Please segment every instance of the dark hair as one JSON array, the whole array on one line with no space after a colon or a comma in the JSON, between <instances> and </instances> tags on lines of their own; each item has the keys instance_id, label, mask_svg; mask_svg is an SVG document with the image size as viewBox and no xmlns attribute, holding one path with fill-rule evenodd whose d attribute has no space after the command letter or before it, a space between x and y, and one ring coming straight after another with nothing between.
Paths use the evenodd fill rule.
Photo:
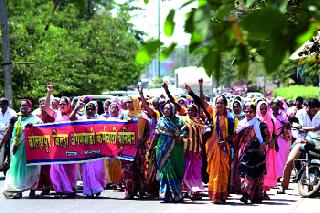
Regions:
<instances>
[{"instance_id":1,"label":"dark hair","mask_svg":"<svg viewBox=\"0 0 320 213\"><path fill-rule=\"evenodd\" d=\"M217 97L215 101L215 104L219 98L222 98L224 102L224 105L227 106L228 105L228 101L226 97L223 95L221 95Z\"/></svg>"},{"instance_id":2,"label":"dark hair","mask_svg":"<svg viewBox=\"0 0 320 213\"><path fill-rule=\"evenodd\" d=\"M0 100L0 102L5 103L3 104L9 105L9 101L6 97L2 97Z\"/></svg>"},{"instance_id":3,"label":"dark hair","mask_svg":"<svg viewBox=\"0 0 320 213\"><path fill-rule=\"evenodd\" d=\"M246 107L250 107L255 113L256 111L256 105L254 105L254 104L249 102L249 104L248 102L245 106L246 109Z\"/></svg>"},{"instance_id":4,"label":"dark hair","mask_svg":"<svg viewBox=\"0 0 320 213\"><path fill-rule=\"evenodd\" d=\"M280 105L278 101L277 100L273 100L270 104L270 106L274 106L278 108L280 107Z\"/></svg>"},{"instance_id":5,"label":"dark hair","mask_svg":"<svg viewBox=\"0 0 320 213\"><path fill-rule=\"evenodd\" d=\"M296 102L298 102L303 103L304 101L303 97L299 96L296 98Z\"/></svg>"},{"instance_id":6,"label":"dark hair","mask_svg":"<svg viewBox=\"0 0 320 213\"><path fill-rule=\"evenodd\" d=\"M103 104L102 100L97 100L97 105L98 109L97 113L100 115L104 113L104 111L105 113Z\"/></svg>"},{"instance_id":7,"label":"dark hair","mask_svg":"<svg viewBox=\"0 0 320 213\"><path fill-rule=\"evenodd\" d=\"M237 96L233 99L236 100L237 100L241 102L242 101L240 96Z\"/></svg>"},{"instance_id":8,"label":"dark hair","mask_svg":"<svg viewBox=\"0 0 320 213\"><path fill-rule=\"evenodd\" d=\"M318 99L314 98L310 98L307 102L307 106L312 108L315 107L319 108L320 107L320 103Z\"/></svg>"}]
</instances>

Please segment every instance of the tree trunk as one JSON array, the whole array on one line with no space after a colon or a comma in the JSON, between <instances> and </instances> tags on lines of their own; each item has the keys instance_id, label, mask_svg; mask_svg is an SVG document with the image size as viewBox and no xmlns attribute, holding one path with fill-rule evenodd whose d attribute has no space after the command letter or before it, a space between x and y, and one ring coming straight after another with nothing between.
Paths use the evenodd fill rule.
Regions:
<instances>
[{"instance_id":1,"label":"tree trunk","mask_svg":"<svg viewBox=\"0 0 320 213\"><path fill-rule=\"evenodd\" d=\"M2 40L2 49L3 61L2 63L4 78L3 77L4 83L4 94L8 99L11 106L12 104L13 99L12 92L11 76L10 67L11 62L10 59L10 48L9 33L7 24L7 20L6 1L4 0L0 0L0 8L1 20Z\"/></svg>"}]
</instances>

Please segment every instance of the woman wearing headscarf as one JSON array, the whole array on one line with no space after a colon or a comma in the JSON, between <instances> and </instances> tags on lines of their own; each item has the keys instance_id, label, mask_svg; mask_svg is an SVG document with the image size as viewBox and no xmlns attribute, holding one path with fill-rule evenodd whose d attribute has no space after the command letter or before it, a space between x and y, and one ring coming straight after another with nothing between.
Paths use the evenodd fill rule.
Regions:
<instances>
[{"instance_id":1,"label":"woman wearing headscarf","mask_svg":"<svg viewBox=\"0 0 320 213\"><path fill-rule=\"evenodd\" d=\"M129 96L127 100L127 104L128 110L122 114L121 119L126 119L129 121L138 121L138 142L136 155L134 161L121 160L123 171L126 193L125 199L133 199L135 195L142 197L145 195L145 180L144 176L145 166L145 158L147 141L149 137L149 120L148 118L141 109L138 97L133 97Z\"/></svg>"},{"instance_id":2,"label":"woman wearing headscarf","mask_svg":"<svg viewBox=\"0 0 320 213\"><path fill-rule=\"evenodd\" d=\"M184 145L181 138L187 134L183 130L184 123L182 119L176 116L176 111L174 105L171 103L166 103L161 110L163 114L163 118L162 116L157 123L155 132L155 136L149 149L152 150L156 147L156 164L160 174L160 199L164 200L164 202L183 202L183 196L181 186L183 177L184 169Z\"/></svg>"},{"instance_id":3,"label":"woman wearing headscarf","mask_svg":"<svg viewBox=\"0 0 320 213\"><path fill-rule=\"evenodd\" d=\"M274 121L275 126L275 130L274 132L277 137L277 177L280 178L282 177L282 173L285 165L287 161L290 150L292 138L291 133L288 127L288 119L286 115L284 114L280 114L280 105L278 101L276 101L271 103L272 115L272 117Z\"/></svg>"},{"instance_id":4,"label":"woman wearing headscarf","mask_svg":"<svg viewBox=\"0 0 320 213\"><path fill-rule=\"evenodd\" d=\"M227 112L227 100L224 96L220 96L216 98L215 109L211 108L208 103L207 103L198 96L193 93L189 85L185 85L185 88L189 95L191 95L195 102L195 103L200 105L206 113L210 115L210 119L212 119L212 132L206 143L206 149L208 165L207 167L207 171L209 175L208 191L210 199L216 204L225 203L229 193L228 192L229 181L230 171L230 163L232 156L231 149L233 145L232 140L238 121L231 113Z\"/></svg>"},{"instance_id":5,"label":"woman wearing headscarf","mask_svg":"<svg viewBox=\"0 0 320 213\"><path fill-rule=\"evenodd\" d=\"M118 158L114 157L115 158L110 158L105 160L105 166L107 177L107 184L110 184L114 190L116 190L118 185L120 191L121 189L122 191L122 186L123 178L122 171L121 162ZM113 100L110 105L109 108L110 117L109 117L105 120L112 121L120 121L119 115L120 111L120 104L118 100Z\"/></svg>"},{"instance_id":6,"label":"woman wearing headscarf","mask_svg":"<svg viewBox=\"0 0 320 213\"><path fill-rule=\"evenodd\" d=\"M52 183L50 177L50 171L51 165L42 165L41 167L41 171L37 190L41 190L42 191L41 195L48 195L53 188L52 187ZM48 115L45 110L45 103L46 99L45 97L41 97L39 101L39 110L35 114L36 109L33 113L41 119L43 123L50 123L54 122L54 118Z\"/></svg>"},{"instance_id":7,"label":"woman wearing headscarf","mask_svg":"<svg viewBox=\"0 0 320 213\"><path fill-rule=\"evenodd\" d=\"M77 178L76 174L77 168L76 164L51 164L50 176L54 189L58 194L60 196L66 195L73 196L76 194L75 190ZM45 110L49 116L54 117L54 121L57 122L75 120L77 112L83 105L83 104L80 100L74 110L72 110L70 98L64 96L60 98L59 103L59 110L53 110L50 106L50 98L53 92L53 85L49 84L47 87L47 93L45 105Z\"/></svg>"},{"instance_id":8,"label":"woman wearing headscarf","mask_svg":"<svg viewBox=\"0 0 320 213\"><path fill-rule=\"evenodd\" d=\"M201 173L202 169L202 142L203 144L202 138L203 130L205 123L198 116L198 107L193 104L187 107L188 113L184 120L185 123L188 128L188 135L184 141L185 153L185 169L184 174L183 181L187 189L189 195L191 199L195 200L197 199L201 199L200 193L205 190L202 181L202 177Z\"/></svg>"},{"instance_id":9,"label":"woman wearing headscarf","mask_svg":"<svg viewBox=\"0 0 320 213\"><path fill-rule=\"evenodd\" d=\"M270 199L268 195L267 196L267 191L270 191L271 188L277 186L277 153L275 148L275 144L277 140L277 138L274 133L275 127L273 119L271 115L271 110L269 107L268 103L265 101L260 101L258 103L256 111L257 111L257 116L261 121L265 122L268 128L270 138L269 143L266 144L266 175L264 176L263 185L263 189L264 193L263 195L263 199L269 200Z\"/></svg>"},{"instance_id":10,"label":"woman wearing headscarf","mask_svg":"<svg viewBox=\"0 0 320 213\"><path fill-rule=\"evenodd\" d=\"M22 192L25 191L30 190L29 197L34 197L38 182L40 174L41 166L26 166L26 139L24 133L25 127L34 124L38 124L42 122L41 119L36 116L31 114L32 110L32 101L25 99L20 102L20 112L18 115L18 119L14 126L13 132L10 144L11 154L10 168L7 172L6 177L4 184L4 191L3 193L6 198L22 198Z\"/></svg>"},{"instance_id":11,"label":"woman wearing headscarf","mask_svg":"<svg viewBox=\"0 0 320 213\"><path fill-rule=\"evenodd\" d=\"M232 103L232 110L235 118L236 117L239 121L245 118L245 115L242 109L242 103L238 100L234 100Z\"/></svg>"},{"instance_id":12,"label":"woman wearing headscarf","mask_svg":"<svg viewBox=\"0 0 320 213\"><path fill-rule=\"evenodd\" d=\"M106 185L106 175L104 165L104 159L97 159L99 160L90 161L80 164L83 183L83 192L84 196L89 197L99 196L104 189ZM97 103L94 101L89 101L85 106L85 116L84 120L96 119L98 118L97 109Z\"/></svg>"},{"instance_id":13,"label":"woman wearing headscarf","mask_svg":"<svg viewBox=\"0 0 320 213\"><path fill-rule=\"evenodd\" d=\"M263 177L264 177L266 168L265 163L265 144L269 144L269 133L267 129L267 126L256 117L256 110L255 106L251 103L247 103L244 109L245 115L246 113L246 118L239 122L236 132L237 133L234 139L234 143L236 152L234 157L240 161L238 167L241 180L241 188L242 196L239 200L245 203L250 199L252 203L258 203L262 201L262 193Z\"/></svg>"}]
</instances>

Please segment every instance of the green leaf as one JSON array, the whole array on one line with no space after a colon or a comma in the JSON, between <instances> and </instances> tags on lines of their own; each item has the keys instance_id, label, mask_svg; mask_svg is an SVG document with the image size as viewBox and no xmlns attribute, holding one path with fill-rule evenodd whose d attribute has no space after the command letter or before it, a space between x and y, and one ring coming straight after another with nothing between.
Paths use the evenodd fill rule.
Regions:
<instances>
[{"instance_id":1,"label":"green leaf","mask_svg":"<svg viewBox=\"0 0 320 213\"><path fill-rule=\"evenodd\" d=\"M192 3L196 1L194 0L190 0L186 2L178 9L181 9L191 4Z\"/></svg>"},{"instance_id":2,"label":"green leaf","mask_svg":"<svg viewBox=\"0 0 320 213\"><path fill-rule=\"evenodd\" d=\"M157 40L153 40L146 42L143 46L148 52L152 54L156 52L157 52L161 45L163 45L163 43L161 41Z\"/></svg>"},{"instance_id":3,"label":"green leaf","mask_svg":"<svg viewBox=\"0 0 320 213\"><path fill-rule=\"evenodd\" d=\"M175 25L174 19L175 11L176 10L171 9L165 21L164 26L164 31L166 35L166 36L170 37L173 33Z\"/></svg>"},{"instance_id":4,"label":"green leaf","mask_svg":"<svg viewBox=\"0 0 320 213\"><path fill-rule=\"evenodd\" d=\"M169 47L164 48L161 52L160 56L160 60L164 60L167 59L175 48L177 44L178 43L173 42L175 43L171 43Z\"/></svg>"},{"instance_id":5,"label":"green leaf","mask_svg":"<svg viewBox=\"0 0 320 213\"><path fill-rule=\"evenodd\" d=\"M146 49L142 49L138 51L136 55L136 63L139 64L143 65L146 64L150 63L152 59L150 55Z\"/></svg>"},{"instance_id":6,"label":"green leaf","mask_svg":"<svg viewBox=\"0 0 320 213\"><path fill-rule=\"evenodd\" d=\"M217 51L212 49L203 57L202 62L202 64L208 76L210 76L213 74L215 78L218 83L220 82L221 72L221 54Z\"/></svg>"},{"instance_id":7,"label":"green leaf","mask_svg":"<svg viewBox=\"0 0 320 213\"><path fill-rule=\"evenodd\" d=\"M267 45L267 47L262 53L262 54L264 57L264 63L266 70L267 73L269 74L274 72L279 66L283 61L284 57L285 57L287 48L286 45L286 41L284 37L278 36L274 36L276 37L272 37Z\"/></svg>"},{"instance_id":8,"label":"green leaf","mask_svg":"<svg viewBox=\"0 0 320 213\"><path fill-rule=\"evenodd\" d=\"M286 24L285 22L284 15L279 12L278 10L270 8L262 8L264 9L259 9L252 12L245 16L241 22L241 26L247 31L249 32L249 37L253 39L259 40L263 40L267 39L272 36L275 32L280 33L278 32L283 32L286 28Z\"/></svg>"},{"instance_id":9,"label":"green leaf","mask_svg":"<svg viewBox=\"0 0 320 213\"><path fill-rule=\"evenodd\" d=\"M196 9L193 8L190 12L186 14L185 28L185 32L192 33L194 31L194 27L193 20L194 14L196 10Z\"/></svg>"},{"instance_id":10,"label":"green leaf","mask_svg":"<svg viewBox=\"0 0 320 213\"><path fill-rule=\"evenodd\" d=\"M246 0L246 5L244 6L249 7L257 1L255 0Z\"/></svg>"},{"instance_id":11,"label":"green leaf","mask_svg":"<svg viewBox=\"0 0 320 213\"><path fill-rule=\"evenodd\" d=\"M149 3L149 0L144 0L144 3L147 4Z\"/></svg>"},{"instance_id":12,"label":"green leaf","mask_svg":"<svg viewBox=\"0 0 320 213\"><path fill-rule=\"evenodd\" d=\"M79 10L81 14L85 14L87 9L87 7L86 0L70 0L70 2L72 2L76 5Z\"/></svg>"},{"instance_id":13,"label":"green leaf","mask_svg":"<svg viewBox=\"0 0 320 213\"><path fill-rule=\"evenodd\" d=\"M158 40L152 40L147 42L146 42L141 49L137 52L136 57L136 63L139 64L146 64L150 63L154 54L159 51L160 46L164 44Z\"/></svg>"},{"instance_id":14,"label":"green leaf","mask_svg":"<svg viewBox=\"0 0 320 213\"><path fill-rule=\"evenodd\" d=\"M305 42L310 40L315 34L315 33L318 29L318 24L314 23L310 25L308 31L307 31L301 35L297 38L298 44L300 46L305 43Z\"/></svg>"},{"instance_id":15,"label":"green leaf","mask_svg":"<svg viewBox=\"0 0 320 213\"><path fill-rule=\"evenodd\" d=\"M203 38L201 32L197 31L193 31L191 38L191 40L194 44L194 42L197 43L204 41L203 40Z\"/></svg>"},{"instance_id":16,"label":"green leaf","mask_svg":"<svg viewBox=\"0 0 320 213\"><path fill-rule=\"evenodd\" d=\"M283 14L286 11L288 3L288 0L270 0L270 5L274 8L280 10Z\"/></svg>"},{"instance_id":17,"label":"green leaf","mask_svg":"<svg viewBox=\"0 0 320 213\"><path fill-rule=\"evenodd\" d=\"M248 74L249 62L249 54L248 47L244 44L239 44L238 49L237 61L239 69L238 72L239 77L242 78L247 78Z\"/></svg>"}]
</instances>

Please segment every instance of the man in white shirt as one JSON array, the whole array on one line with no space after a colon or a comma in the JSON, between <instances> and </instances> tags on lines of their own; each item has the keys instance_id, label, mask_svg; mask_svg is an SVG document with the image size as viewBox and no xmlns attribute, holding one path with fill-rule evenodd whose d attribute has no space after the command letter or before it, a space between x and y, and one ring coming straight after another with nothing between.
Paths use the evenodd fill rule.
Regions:
<instances>
[{"instance_id":1,"label":"man in white shirt","mask_svg":"<svg viewBox=\"0 0 320 213\"><path fill-rule=\"evenodd\" d=\"M303 107L304 100L302 96L301 98L300 96L296 98L295 105L288 108L286 114L288 117L290 123L292 123L296 117L297 112L302 109L303 109L304 105Z\"/></svg>"},{"instance_id":2,"label":"man in white shirt","mask_svg":"<svg viewBox=\"0 0 320 213\"><path fill-rule=\"evenodd\" d=\"M4 97L0 99L0 105L1 109L0 116L0 141L2 140L5 134L10 122L10 119L13 117L17 117L17 115L15 111L9 107L9 102L7 98Z\"/></svg>"},{"instance_id":3,"label":"man in white shirt","mask_svg":"<svg viewBox=\"0 0 320 213\"><path fill-rule=\"evenodd\" d=\"M307 107L304 109L299 110L296 115L297 119L298 117L299 124L303 130L304 131L299 131L295 130L292 132L294 137L297 138L297 142L298 142L292 149L289 154L288 159L284 168L282 178L282 184L281 182L282 189L278 190L278 194L284 194L286 189L288 189L289 182L294 163L293 163L295 159L298 159L301 153L300 150L301 149L303 145L299 142L304 139L307 132L312 131L319 131L320 129L320 112L319 110L320 106L320 101L314 98L312 98L308 100Z\"/></svg>"}]
</instances>

